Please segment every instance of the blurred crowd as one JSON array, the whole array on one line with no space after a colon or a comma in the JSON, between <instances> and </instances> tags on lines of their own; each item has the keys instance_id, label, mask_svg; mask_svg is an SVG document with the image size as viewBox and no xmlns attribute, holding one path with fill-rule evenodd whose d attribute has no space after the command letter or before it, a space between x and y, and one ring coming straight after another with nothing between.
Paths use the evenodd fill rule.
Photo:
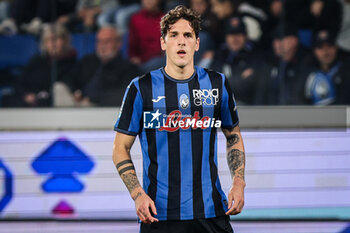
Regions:
<instances>
[{"instance_id":1,"label":"blurred crowd","mask_svg":"<svg viewBox=\"0 0 350 233\"><path fill-rule=\"evenodd\" d=\"M120 106L127 84L136 76L165 65L165 56L160 47L160 18L170 9L179 4L189 6L201 15L200 49L195 55L195 64L224 73L229 81L237 102L242 105L350 105L350 0L167 0L0 0L0 37L13 37L17 35L29 35L39 39L40 52L32 57L23 67L16 67L16 72L9 72L13 67L0 67L0 107L40 107L57 106L66 107L89 106ZM71 35L80 33L96 35L95 52L78 58L76 49L72 46Z\"/></svg>"}]
</instances>

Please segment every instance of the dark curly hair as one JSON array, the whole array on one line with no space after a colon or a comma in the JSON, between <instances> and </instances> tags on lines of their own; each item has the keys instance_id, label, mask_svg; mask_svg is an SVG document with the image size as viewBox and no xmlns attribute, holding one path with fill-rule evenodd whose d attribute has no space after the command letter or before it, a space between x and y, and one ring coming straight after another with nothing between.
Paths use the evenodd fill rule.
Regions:
<instances>
[{"instance_id":1,"label":"dark curly hair","mask_svg":"<svg viewBox=\"0 0 350 233\"><path fill-rule=\"evenodd\" d=\"M198 37L199 31L201 30L200 26L201 20L200 15L193 10L184 6L180 5L169 11L166 15L163 16L160 23L161 33L161 34L164 39L166 35L169 30L171 25L175 24L178 20L183 19L187 20L190 24L194 31L197 39Z\"/></svg>"}]
</instances>

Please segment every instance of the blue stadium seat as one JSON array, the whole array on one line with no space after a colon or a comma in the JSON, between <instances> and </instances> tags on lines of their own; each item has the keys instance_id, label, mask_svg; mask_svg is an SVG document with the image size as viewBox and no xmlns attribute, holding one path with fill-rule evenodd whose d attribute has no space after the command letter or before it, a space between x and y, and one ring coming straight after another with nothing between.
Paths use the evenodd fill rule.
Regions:
<instances>
[{"instance_id":1,"label":"blue stadium seat","mask_svg":"<svg viewBox=\"0 0 350 233\"><path fill-rule=\"evenodd\" d=\"M34 55L39 52L38 40L34 36L26 35L17 35L13 36L0 36L0 69L8 67L13 67L26 65L30 58Z\"/></svg>"},{"instance_id":2,"label":"blue stadium seat","mask_svg":"<svg viewBox=\"0 0 350 233\"><path fill-rule=\"evenodd\" d=\"M91 53L94 53L95 51L96 34L94 33L79 33L75 34L72 34L72 45L77 51L77 58L80 59L84 56Z\"/></svg>"},{"instance_id":3,"label":"blue stadium seat","mask_svg":"<svg viewBox=\"0 0 350 233\"><path fill-rule=\"evenodd\" d=\"M298 31L298 37L301 45L307 48L311 48L312 46L312 30L308 29L301 29L299 30Z\"/></svg>"},{"instance_id":4,"label":"blue stadium seat","mask_svg":"<svg viewBox=\"0 0 350 233\"><path fill-rule=\"evenodd\" d=\"M128 46L129 34L127 31L122 37L122 43L121 52L123 56L123 57L127 59L128 57Z\"/></svg>"}]
</instances>

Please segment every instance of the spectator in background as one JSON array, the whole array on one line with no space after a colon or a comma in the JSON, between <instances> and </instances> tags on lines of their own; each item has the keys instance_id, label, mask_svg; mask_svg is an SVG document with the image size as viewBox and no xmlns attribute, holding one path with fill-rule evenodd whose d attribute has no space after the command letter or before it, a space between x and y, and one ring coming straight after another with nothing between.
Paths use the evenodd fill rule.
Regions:
<instances>
[{"instance_id":1,"label":"spectator in background","mask_svg":"<svg viewBox=\"0 0 350 233\"><path fill-rule=\"evenodd\" d=\"M213 13L212 14L211 9L210 0L190 0L190 8L191 8L199 14L200 14L201 18L201 30L206 32L213 33L214 33L217 26L218 26L217 19Z\"/></svg>"},{"instance_id":2,"label":"spectator in background","mask_svg":"<svg viewBox=\"0 0 350 233\"><path fill-rule=\"evenodd\" d=\"M342 19L341 28L336 41L340 53L346 57L348 59L350 59L350 0L341 0L343 13L342 15Z\"/></svg>"},{"instance_id":3,"label":"spectator in background","mask_svg":"<svg viewBox=\"0 0 350 233\"><path fill-rule=\"evenodd\" d=\"M341 6L338 0L308 0L306 6L305 4L304 9L299 9L297 21L298 21L298 28L306 29L310 29L314 33L322 29L325 29L332 33L332 34L337 35L340 29L341 23L341 19L342 13ZM288 0L293 1L294 0ZM305 2L305 0L302 1Z\"/></svg>"},{"instance_id":4,"label":"spectator in background","mask_svg":"<svg viewBox=\"0 0 350 233\"><path fill-rule=\"evenodd\" d=\"M271 41L273 40L273 34L277 27L280 21L282 15L283 9L283 5L282 0L268 0L268 6L266 10L267 15L267 19L265 25L261 41L261 47L267 50L272 49L272 45Z\"/></svg>"},{"instance_id":5,"label":"spectator in background","mask_svg":"<svg viewBox=\"0 0 350 233\"><path fill-rule=\"evenodd\" d=\"M233 17L239 17L243 20L246 25L247 34L247 38L255 44L258 44L262 35L262 23L268 19L264 11L252 5L250 1L244 1L222 0L211 0L212 12L216 15L219 20L219 24L224 28L228 27L230 23L230 19ZM214 40L219 44L224 43L225 33L224 31L219 29L217 36Z\"/></svg>"},{"instance_id":6,"label":"spectator in background","mask_svg":"<svg viewBox=\"0 0 350 233\"><path fill-rule=\"evenodd\" d=\"M235 95L237 102L250 105L255 103L256 81L256 74L257 62L253 53L252 48L247 38L247 33L245 23L238 17L231 18L231 23L226 30L226 42L215 54L211 68L220 72L224 73Z\"/></svg>"},{"instance_id":7,"label":"spectator in background","mask_svg":"<svg viewBox=\"0 0 350 233\"><path fill-rule=\"evenodd\" d=\"M10 0L0 0L0 34L3 35L12 35L17 33L17 28L14 22L10 17Z\"/></svg>"},{"instance_id":8,"label":"spectator in background","mask_svg":"<svg viewBox=\"0 0 350 233\"><path fill-rule=\"evenodd\" d=\"M139 0L116 0L117 4L115 7L113 7L106 11L100 14L98 18L98 23L99 27L103 27L102 26L114 24L118 29L118 30L122 36L129 31L129 22L132 15L137 12L141 9L141 5Z\"/></svg>"},{"instance_id":9,"label":"spectator in background","mask_svg":"<svg viewBox=\"0 0 350 233\"><path fill-rule=\"evenodd\" d=\"M215 43L213 39L212 39L216 31L219 26L216 17L212 13L210 9L210 0L190 0L190 8L197 12L201 17L201 30L199 33L200 43L201 45L199 49L195 54L194 59L196 65L206 68L208 67L210 62L214 55Z\"/></svg>"},{"instance_id":10,"label":"spectator in background","mask_svg":"<svg viewBox=\"0 0 350 233\"><path fill-rule=\"evenodd\" d=\"M129 45L128 54L131 62L140 66L142 72L147 72L165 65L165 59L162 51L160 45L160 39L161 35L160 30L160 22L161 18L164 14L161 10L160 5L161 7L162 0L142 0L142 9L137 13L132 16L130 24L129 33Z\"/></svg>"},{"instance_id":11,"label":"spectator in background","mask_svg":"<svg viewBox=\"0 0 350 233\"><path fill-rule=\"evenodd\" d=\"M304 103L303 92L303 87L302 72L303 70L301 61L304 56L302 51L298 46L298 38L296 34L296 29L292 26L285 25L286 27L280 25L275 32L273 43L273 53L270 59L267 60L265 64L262 65L262 70L258 72L260 76L259 81L259 87L257 95L258 104L279 105L289 105L302 104Z\"/></svg>"},{"instance_id":12,"label":"spectator in background","mask_svg":"<svg viewBox=\"0 0 350 233\"><path fill-rule=\"evenodd\" d=\"M88 32L97 30L97 18L99 14L103 13L108 11L116 6L116 0L78 0L76 7L76 12L72 14L68 15L61 16L58 20L58 22L63 23L67 26L71 32Z\"/></svg>"},{"instance_id":13,"label":"spectator in background","mask_svg":"<svg viewBox=\"0 0 350 233\"><path fill-rule=\"evenodd\" d=\"M321 30L316 36L313 49L314 55L312 60L309 64L310 70L305 83L305 96L308 102L315 105L340 104L350 104L350 67L339 58L337 47L335 43L335 37L325 30Z\"/></svg>"},{"instance_id":14,"label":"spectator in background","mask_svg":"<svg viewBox=\"0 0 350 233\"><path fill-rule=\"evenodd\" d=\"M120 50L122 44L120 35L116 28L111 26L104 26L97 32L96 50L96 54L87 55L79 62L73 70L66 78L72 92L73 92L75 104L79 106L89 106L93 105L100 106L116 106L121 104L124 91L127 86L134 77L138 75L138 68L122 57Z\"/></svg>"},{"instance_id":15,"label":"spectator in background","mask_svg":"<svg viewBox=\"0 0 350 233\"><path fill-rule=\"evenodd\" d=\"M9 2L10 4L9 0L0 0L0 22L5 19L9 17Z\"/></svg>"},{"instance_id":16,"label":"spectator in background","mask_svg":"<svg viewBox=\"0 0 350 233\"><path fill-rule=\"evenodd\" d=\"M255 44L259 44L261 38L263 34L263 28L266 23L267 19L267 14L260 8L259 7L259 2L262 2L262 0L246 0L241 2L242 3L238 5L237 12L244 20L244 21L247 26L247 35L250 41L254 42Z\"/></svg>"},{"instance_id":17,"label":"spectator in background","mask_svg":"<svg viewBox=\"0 0 350 233\"><path fill-rule=\"evenodd\" d=\"M33 57L25 68L21 78L20 79L20 91L25 106L37 107L52 106L53 89L53 85L62 81L64 76L68 74L72 69L76 61L76 51L71 46L70 36L66 29L61 24L48 24L43 30L41 37L41 53Z\"/></svg>"},{"instance_id":18,"label":"spectator in background","mask_svg":"<svg viewBox=\"0 0 350 233\"><path fill-rule=\"evenodd\" d=\"M27 33L36 35L40 35L44 23L53 23L61 16L73 13L77 2L77 0L12 0L10 7L10 17L9 22L13 21L21 31Z\"/></svg>"},{"instance_id":19,"label":"spectator in background","mask_svg":"<svg viewBox=\"0 0 350 233\"><path fill-rule=\"evenodd\" d=\"M233 1L229 0L211 0L211 10L217 18L218 20L218 24L221 26L217 28L213 38L216 43L217 48L218 47L223 43L225 43L225 31L221 28L226 28L229 23L229 19L235 15L235 7Z\"/></svg>"}]
</instances>

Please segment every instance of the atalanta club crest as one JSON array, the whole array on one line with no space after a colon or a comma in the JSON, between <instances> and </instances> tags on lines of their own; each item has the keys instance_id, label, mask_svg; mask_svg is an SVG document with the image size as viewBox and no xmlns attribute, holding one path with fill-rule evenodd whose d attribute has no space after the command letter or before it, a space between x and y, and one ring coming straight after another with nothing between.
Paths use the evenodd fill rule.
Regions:
<instances>
[{"instance_id":1,"label":"atalanta club crest","mask_svg":"<svg viewBox=\"0 0 350 233\"><path fill-rule=\"evenodd\" d=\"M184 109L187 109L189 105L189 99L187 95L186 94L182 94L179 99L180 106Z\"/></svg>"}]
</instances>

